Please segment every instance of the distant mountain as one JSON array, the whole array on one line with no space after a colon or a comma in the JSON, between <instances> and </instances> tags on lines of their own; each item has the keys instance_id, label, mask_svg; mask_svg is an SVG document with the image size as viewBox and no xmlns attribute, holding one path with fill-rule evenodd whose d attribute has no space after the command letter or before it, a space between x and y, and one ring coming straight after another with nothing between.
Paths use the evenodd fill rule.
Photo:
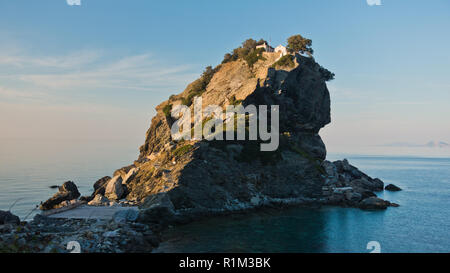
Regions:
<instances>
[{"instance_id":1,"label":"distant mountain","mask_svg":"<svg viewBox=\"0 0 450 273\"><path fill-rule=\"evenodd\" d=\"M442 148L447 147L449 147L449 144L445 142L440 141L438 144L438 146Z\"/></svg>"},{"instance_id":2,"label":"distant mountain","mask_svg":"<svg viewBox=\"0 0 450 273\"><path fill-rule=\"evenodd\" d=\"M442 148L446 148L450 147L450 144L447 143L442 141L431 141L425 144L419 144L404 142L397 142L385 144L379 146L390 147L417 147Z\"/></svg>"},{"instance_id":3,"label":"distant mountain","mask_svg":"<svg viewBox=\"0 0 450 273\"><path fill-rule=\"evenodd\" d=\"M449 146L449 144L445 142L441 141L431 141L426 144L422 146L424 146L433 148L434 147L445 148Z\"/></svg>"}]
</instances>

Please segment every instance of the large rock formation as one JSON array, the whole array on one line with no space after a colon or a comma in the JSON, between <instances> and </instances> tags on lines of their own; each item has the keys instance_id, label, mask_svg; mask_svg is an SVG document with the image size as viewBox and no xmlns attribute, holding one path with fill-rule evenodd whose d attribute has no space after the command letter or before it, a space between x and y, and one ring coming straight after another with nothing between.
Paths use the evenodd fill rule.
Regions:
<instances>
[{"instance_id":1,"label":"large rock formation","mask_svg":"<svg viewBox=\"0 0 450 273\"><path fill-rule=\"evenodd\" d=\"M178 214L194 212L203 213L218 213L280 203L316 203L341 204L347 199L349 205L358 206L360 201L375 196L371 191L383 190L383 183L357 171L346 162L335 162L332 166L324 161L326 157L326 149L319 134L320 129L330 122L330 97L323 68L312 58L296 54L293 67L281 67L275 63L281 54L264 52L262 57L251 67L244 60L238 59L221 64L187 86L186 90L178 95L174 95L156 107L157 112L146 134L145 144L140 147L140 157L132 164L116 171L112 180L101 184L109 198L116 199L122 198L143 203L141 219L154 219L155 215ZM276 151L260 152L260 141L225 141L189 140L175 141L171 136L171 127L174 121L169 112L175 105L183 104L191 107L194 94L203 98L203 107L213 104L224 108L230 104L255 105L279 105L280 145ZM341 187L351 187L350 193L343 193L343 200L335 200L324 192L324 186L331 177L330 172L336 175L336 182L331 190ZM165 206L158 207L159 202Z\"/></svg>"},{"instance_id":2,"label":"large rock formation","mask_svg":"<svg viewBox=\"0 0 450 273\"><path fill-rule=\"evenodd\" d=\"M127 185L129 192L126 198L140 200L150 195L166 191L176 209L232 210L257 206L274 202L303 202L320 198L322 193L323 171L321 164L326 155L326 148L317 132L330 121L330 100L328 90L319 70L320 67L313 59L297 55L297 65L292 68L270 68L280 53L264 53L266 60L261 60L251 69L242 59L219 66L202 95L204 106L214 104L224 107L230 104L230 98L242 101L242 105L280 105L280 148L273 152L260 152L258 143L254 141L172 141L170 131L172 120L163 112L164 106L179 104L189 94L190 86L181 94L163 103L156 108L158 113L153 119L139 158L133 165L139 170Z\"/></svg>"}]
</instances>

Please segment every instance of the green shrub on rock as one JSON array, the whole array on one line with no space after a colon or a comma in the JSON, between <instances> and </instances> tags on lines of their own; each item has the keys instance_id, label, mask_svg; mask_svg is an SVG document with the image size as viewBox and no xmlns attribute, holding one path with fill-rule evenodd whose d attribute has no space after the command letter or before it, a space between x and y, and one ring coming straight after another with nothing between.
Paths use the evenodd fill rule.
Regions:
<instances>
[{"instance_id":1,"label":"green shrub on rock","mask_svg":"<svg viewBox=\"0 0 450 273\"><path fill-rule=\"evenodd\" d=\"M295 65L294 60L294 56L289 54L284 56L283 56L276 62L272 65L272 68L281 67L294 67Z\"/></svg>"},{"instance_id":2,"label":"green shrub on rock","mask_svg":"<svg viewBox=\"0 0 450 273\"><path fill-rule=\"evenodd\" d=\"M186 154L192 150L193 148L193 146L189 144L182 146L178 148L173 152L173 156L176 157L180 157Z\"/></svg>"},{"instance_id":3,"label":"green shrub on rock","mask_svg":"<svg viewBox=\"0 0 450 273\"><path fill-rule=\"evenodd\" d=\"M171 116L172 104L167 104L165 107L164 105L163 112L164 113L166 117L170 117Z\"/></svg>"},{"instance_id":4,"label":"green shrub on rock","mask_svg":"<svg viewBox=\"0 0 450 273\"><path fill-rule=\"evenodd\" d=\"M319 72L321 73L322 77L325 81L330 81L334 79L335 76L336 75L325 68L321 66L320 65Z\"/></svg>"},{"instance_id":5,"label":"green shrub on rock","mask_svg":"<svg viewBox=\"0 0 450 273\"><path fill-rule=\"evenodd\" d=\"M233 50L231 54L229 53L225 54L222 64L240 59L246 61L249 67L253 67L256 62L261 59L263 60L265 59L262 55L265 49L261 48L256 49L256 46L264 43L265 41L262 39L258 42L252 39L248 39L243 42L241 46Z\"/></svg>"},{"instance_id":6,"label":"green shrub on rock","mask_svg":"<svg viewBox=\"0 0 450 273\"><path fill-rule=\"evenodd\" d=\"M188 106L192 105L194 97L199 96L200 96L205 92L208 85L215 73L219 70L220 66L220 65L213 69L211 66L206 67L200 78L193 82L191 88L188 93L188 96L184 98L181 98L182 102L182 104Z\"/></svg>"}]
</instances>

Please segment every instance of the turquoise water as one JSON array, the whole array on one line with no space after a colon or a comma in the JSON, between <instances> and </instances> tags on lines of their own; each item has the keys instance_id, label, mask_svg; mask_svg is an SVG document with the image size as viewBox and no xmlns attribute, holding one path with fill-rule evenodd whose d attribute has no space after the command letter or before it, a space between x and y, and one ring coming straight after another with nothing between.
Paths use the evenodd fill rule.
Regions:
<instances>
[{"instance_id":1,"label":"turquoise water","mask_svg":"<svg viewBox=\"0 0 450 273\"><path fill-rule=\"evenodd\" d=\"M14 204L11 211L23 219L30 213L28 220L37 212L32 210L42 201L44 201L54 194L57 190L48 188L53 185L59 185L68 180L74 181L82 195L91 194L93 190L92 186L96 180L106 175L111 175L117 169L123 166L128 165L138 157L138 140L133 143L125 141L50 140L10 140L0 139L0 210L6 210Z\"/></svg>"},{"instance_id":2,"label":"turquoise water","mask_svg":"<svg viewBox=\"0 0 450 273\"><path fill-rule=\"evenodd\" d=\"M397 208L389 208L385 211L365 211L349 208L326 207L318 209L294 208L282 211L270 210L244 215L211 219L171 229L165 235L167 242L163 243L158 251L163 252L371 252L366 248L369 241L378 241L382 252L450 252L450 159L434 158L346 156L350 162L372 176L381 178L387 183L393 183L401 187L404 191L380 193L379 196L401 205ZM329 159L343 158L338 156Z\"/></svg>"},{"instance_id":3,"label":"turquoise water","mask_svg":"<svg viewBox=\"0 0 450 273\"><path fill-rule=\"evenodd\" d=\"M368 252L366 246L369 241L378 241L381 246L381 252L450 252L450 158L391 157L375 156L345 156L351 163L372 176L381 178L387 183L393 183L403 188L402 192L383 192L380 196L402 206L384 211L369 212L356 209L329 207L317 209L294 208L286 210L266 210L255 213L210 219L171 229L165 235L168 241L162 244L158 251L165 252ZM56 191L48 187L71 179L76 182L82 194L90 194L94 181L105 175L111 175L115 169L127 165L137 157L139 140L127 141L72 141L1 140L0 145L0 209L6 210L17 200L11 211L23 218L41 201L45 200ZM342 159L344 155L331 155L329 160Z\"/></svg>"}]
</instances>

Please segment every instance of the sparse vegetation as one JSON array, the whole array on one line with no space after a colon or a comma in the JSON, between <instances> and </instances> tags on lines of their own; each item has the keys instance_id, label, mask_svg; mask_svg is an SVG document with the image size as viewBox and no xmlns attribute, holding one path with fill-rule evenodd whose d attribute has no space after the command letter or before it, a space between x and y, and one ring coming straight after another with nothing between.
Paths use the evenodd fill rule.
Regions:
<instances>
[{"instance_id":1,"label":"sparse vegetation","mask_svg":"<svg viewBox=\"0 0 450 273\"><path fill-rule=\"evenodd\" d=\"M250 68L252 68L255 63L259 60L265 60L265 59L262 54L264 51L264 49L263 48L260 48L256 49L252 49L245 57L244 55L244 59L247 63Z\"/></svg>"},{"instance_id":2,"label":"sparse vegetation","mask_svg":"<svg viewBox=\"0 0 450 273\"><path fill-rule=\"evenodd\" d=\"M201 128L202 136L203 134L203 130L205 125L207 121L211 120L213 118L210 116L202 120ZM191 133L190 131L191 138L194 138L195 128L195 124L191 123Z\"/></svg>"},{"instance_id":3,"label":"sparse vegetation","mask_svg":"<svg viewBox=\"0 0 450 273\"><path fill-rule=\"evenodd\" d=\"M220 67L220 66L217 67L213 69L211 66L207 66L209 67L206 67L200 78L193 82L193 83L190 90L188 95L186 98L182 98L182 104L189 106L192 105L192 104L194 97L199 96L206 91L206 88L209 83L214 75Z\"/></svg>"},{"instance_id":4,"label":"sparse vegetation","mask_svg":"<svg viewBox=\"0 0 450 273\"><path fill-rule=\"evenodd\" d=\"M150 180L154 174L155 170L156 170L154 166L148 163L143 165L140 168L140 173L138 176L146 181Z\"/></svg>"},{"instance_id":5,"label":"sparse vegetation","mask_svg":"<svg viewBox=\"0 0 450 273\"><path fill-rule=\"evenodd\" d=\"M193 146L189 144L182 146L178 148L173 152L173 156L176 157L180 157L186 154L192 150L193 148Z\"/></svg>"},{"instance_id":6,"label":"sparse vegetation","mask_svg":"<svg viewBox=\"0 0 450 273\"><path fill-rule=\"evenodd\" d=\"M229 63L227 62L233 61L233 55L229 53L226 53L224 56L224 58L222 62L222 64L225 63Z\"/></svg>"},{"instance_id":7,"label":"sparse vegetation","mask_svg":"<svg viewBox=\"0 0 450 273\"><path fill-rule=\"evenodd\" d=\"M233 51L230 55L230 53L225 54L224 59L221 63L226 63L232 61L234 61L238 59L242 59L246 61L249 67L253 67L253 66L257 61L261 59L264 60L264 57L262 56L262 52L265 52L263 48L256 49L256 46L264 43L265 41L262 39L258 42L252 39L248 39L242 43L242 46L235 49Z\"/></svg>"},{"instance_id":8,"label":"sparse vegetation","mask_svg":"<svg viewBox=\"0 0 450 273\"><path fill-rule=\"evenodd\" d=\"M334 79L335 76L336 75L325 68L321 66L319 69L320 74L321 72L322 78L326 81L330 81Z\"/></svg>"},{"instance_id":9,"label":"sparse vegetation","mask_svg":"<svg viewBox=\"0 0 450 273\"><path fill-rule=\"evenodd\" d=\"M164 105L163 112L164 113L166 117L170 117L171 116L172 104L167 104L165 107Z\"/></svg>"},{"instance_id":10,"label":"sparse vegetation","mask_svg":"<svg viewBox=\"0 0 450 273\"><path fill-rule=\"evenodd\" d=\"M294 60L294 56L289 54L284 56L283 56L276 62L271 66L272 68L281 67L294 67L295 65Z\"/></svg>"}]
</instances>

